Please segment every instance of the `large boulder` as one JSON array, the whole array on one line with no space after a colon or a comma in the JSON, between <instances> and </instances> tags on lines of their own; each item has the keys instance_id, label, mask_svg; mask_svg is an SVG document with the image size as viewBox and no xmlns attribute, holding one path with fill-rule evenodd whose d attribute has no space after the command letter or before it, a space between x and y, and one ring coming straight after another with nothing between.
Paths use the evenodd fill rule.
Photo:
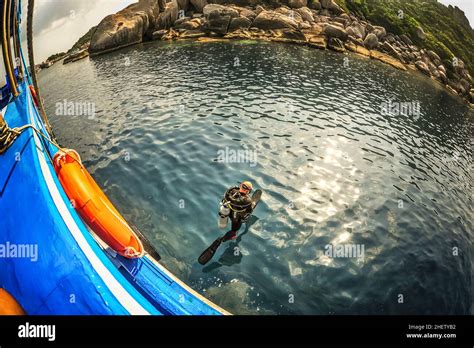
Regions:
<instances>
[{"instance_id":1,"label":"large boulder","mask_svg":"<svg viewBox=\"0 0 474 348\"><path fill-rule=\"evenodd\" d=\"M463 77L460 81L460 83L464 89L465 91L469 91L471 86L470 87L470 83L465 79Z\"/></svg>"},{"instance_id":2,"label":"large boulder","mask_svg":"<svg viewBox=\"0 0 474 348\"><path fill-rule=\"evenodd\" d=\"M424 40L426 39L426 35L422 27L417 27L416 30L416 34L419 39Z\"/></svg>"},{"instance_id":3,"label":"large boulder","mask_svg":"<svg viewBox=\"0 0 474 348\"><path fill-rule=\"evenodd\" d=\"M445 84L446 84L448 79L447 80L446 72L440 69L439 71L438 69L438 74L440 81L444 83Z\"/></svg>"},{"instance_id":4,"label":"large boulder","mask_svg":"<svg viewBox=\"0 0 474 348\"><path fill-rule=\"evenodd\" d=\"M235 9L229 7L216 4L208 4L203 9L203 13L206 17L208 21L208 28L209 30L222 35L226 34L230 25L231 19L239 17L239 12Z\"/></svg>"},{"instance_id":5,"label":"large boulder","mask_svg":"<svg viewBox=\"0 0 474 348\"><path fill-rule=\"evenodd\" d=\"M241 29L247 29L251 26L252 22L248 18L244 17L235 17L237 18L232 18L228 28L228 32L232 32Z\"/></svg>"},{"instance_id":6,"label":"large boulder","mask_svg":"<svg viewBox=\"0 0 474 348\"><path fill-rule=\"evenodd\" d=\"M368 49L370 50L376 48L378 45L379 41L377 36L373 33L369 33L366 37L364 41L364 46Z\"/></svg>"},{"instance_id":7,"label":"large boulder","mask_svg":"<svg viewBox=\"0 0 474 348\"><path fill-rule=\"evenodd\" d=\"M345 19L347 18L339 17L335 17L333 20L334 23L338 23L342 25L344 28L349 24L349 20Z\"/></svg>"},{"instance_id":8,"label":"large boulder","mask_svg":"<svg viewBox=\"0 0 474 348\"><path fill-rule=\"evenodd\" d=\"M387 33L385 28L381 26L374 26L374 30L371 32L376 35L379 40L381 40L385 37Z\"/></svg>"},{"instance_id":9,"label":"large boulder","mask_svg":"<svg viewBox=\"0 0 474 348\"><path fill-rule=\"evenodd\" d=\"M295 10L301 17L304 21L306 21L310 23L314 23L314 16L311 10L307 7L303 7Z\"/></svg>"},{"instance_id":10,"label":"large boulder","mask_svg":"<svg viewBox=\"0 0 474 348\"><path fill-rule=\"evenodd\" d=\"M400 60L401 60L401 56L400 54L389 42L385 41L382 45L381 48L391 56Z\"/></svg>"},{"instance_id":11,"label":"large boulder","mask_svg":"<svg viewBox=\"0 0 474 348\"><path fill-rule=\"evenodd\" d=\"M233 6L232 8L238 11L239 15L248 19L251 21L253 21L257 15L255 12L249 9L242 7Z\"/></svg>"},{"instance_id":12,"label":"large boulder","mask_svg":"<svg viewBox=\"0 0 474 348\"><path fill-rule=\"evenodd\" d=\"M217 4L207 4L203 9L202 13L207 17L212 13L215 12L222 16L228 15L232 17L232 18L237 17L239 16L239 12L237 9L230 7Z\"/></svg>"},{"instance_id":13,"label":"large boulder","mask_svg":"<svg viewBox=\"0 0 474 348\"><path fill-rule=\"evenodd\" d=\"M306 7L307 5L307 0L288 0L288 4L290 8L298 9L299 8Z\"/></svg>"},{"instance_id":14,"label":"large boulder","mask_svg":"<svg viewBox=\"0 0 474 348\"><path fill-rule=\"evenodd\" d=\"M357 38L364 39L366 35L366 31L364 26L358 22L353 22L351 26L345 29L347 30L351 29L351 35Z\"/></svg>"},{"instance_id":15,"label":"large boulder","mask_svg":"<svg viewBox=\"0 0 474 348\"><path fill-rule=\"evenodd\" d=\"M208 27L207 25L208 30L215 32L215 33L223 35L227 33L232 17L228 15L221 15L217 12L213 12L209 15L208 20Z\"/></svg>"},{"instance_id":16,"label":"large boulder","mask_svg":"<svg viewBox=\"0 0 474 348\"><path fill-rule=\"evenodd\" d=\"M322 9L321 2L320 4L319 0L309 0L308 8L309 7L311 9L316 10L318 11Z\"/></svg>"},{"instance_id":17,"label":"large boulder","mask_svg":"<svg viewBox=\"0 0 474 348\"><path fill-rule=\"evenodd\" d=\"M343 12L341 8L332 0L320 0L321 6L324 9L326 9L331 12L337 14L337 15L342 13Z\"/></svg>"},{"instance_id":18,"label":"large boulder","mask_svg":"<svg viewBox=\"0 0 474 348\"><path fill-rule=\"evenodd\" d=\"M170 1L172 2L167 3L163 12L159 14L159 15L157 23L157 28L160 29L168 29L172 27L177 20L178 19L179 11L179 4L177 0Z\"/></svg>"},{"instance_id":19,"label":"large boulder","mask_svg":"<svg viewBox=\"0 0 474 348\"><path fill-rule=\"evenodd\" d=\"M306 42L306 38L304 34L300 31L299 30L285 29L281 29L279 30L274 30L276 42L277 41L281 41L292 42L301 43ZM284 40L279 40L279 39L283 39Z\"/></svg>"},{"instance_id":20,"label":"large boulder","mask_svg":"<svg viewBox=\"0 0 474 348\"><path fill-rule=\"evenodd\" d=\"M201 13L203 12L203 8L208 4L207 0L190 0L191 3L197 12Z\"/></svg>"},{"instance_id":21,"label":"large boulder","mask_svg":"<svg viewBox=\"0 0 474 348\"><path fill-rule=\"evenodd\" d=\"M151 37L156 25L160 11L160 2L163 6L163 3L155 0L139 0L138 2L129 6L115 14L110 15L106 17L98 24L97 28L91 38L89 49L89 54L94 55L106 52L137 43L142 42L145 37Z\"/></svg>"},{"instance_id":22,"label":"large boulder","mask_svg":"<svg viewBox=\"0 0 474 348\"><path fill-rule=\"evenodd\" d=\"M431 62L430 62L427 64L430 71L431 75L435 77L439 77L439 72L437 67Z\"/></svg>"},{"instance_id":23,"label":"large boulder","mask_svg":"<svg viewBox=\"0 0 474 348\"><path fill-rule=\"evenodd\" d=\"M176 22L180 22L177 25L175 22L175 26L173 26L177 29L194 30L201 28L201 23L200 19L196 18L188 20L182 21L177 20L179 21Z\"/></svg>"},{"instance_id":24,"label":"large boulder","mask_svg":"<svg viewBox=\"0 0 474 348\"><path fill-rule=\"evenodd\" d=\"M287 7L281 6L283 7L279 7L274 10L275 12L283 15L288 17L293 20L297 22L299 22L303 20L302 17L298 11L291 9Z\"/></svg>"},{"instance_id":25,"label":"large boulder","mask_svg":"<svg viewBox=\"0 0 474 348\"><path fill-rule=\"evenodd\" d=\"M179 9L184 11L184 12L188 11L190 3L190 0L177 0L178 5Z\"/></svg>"},{"instance_id":26,"label":"large boulder","mask_svg":"<svg viewBox=\"0 0 474 348\"><path fill-rule=\"evenodd\" d=\"M415 64L416 68L426 75L429 76L431 75L430 70L427 64L424 62L420 60L418 61L416 61Z\"/></svg>"},{"instance_id":27,"label":"large boulder","mask_svg":"<svg viewBox=\"0 0 474 348\"><path fill-rule=\"evenodd\" d=\"M153 31L152 38L154 40L159 40L163 38L168 32L169 31L165 29L161 29L154 32Z\"/></svg>"},{"instance_id":28,"label":"large boulder","mask_svg":"<svg viewBox=\"0 0 474 348\"><path fill-rule=\"evenodd\" d=\"M332 37L328 39L327 47L335 51L342 53L346 51L344 44L339 38Z\"/></svg>"},{"instance_id":29,"label":"large boulder","mask_svg":"<svg viewBox=\"0 0 474 348\"><path fill-rule=\"evenodd\" d=\"M430 50L428 51L427 52L427 53L429 57L432 61L438 63L436 64L440 64L441 60L441 59L438 54L437 55L434 51Z\"/></svg>"},{"instance_id":30,"label":"large boulder","mask_svg":"<svg viewBox=\"0 0 474 348\"><path fill-rule=\"evenodd\" d=\"M259 13L255 19L251 27L253 27L265 30L278 29L297 29L298 25L296 21L290 17L274 11L266 11L266 10Z\"/></svg>"},{"instance_id":31,"label":"large boulder","mask_svg":"<svg viewBox=\"0 0 474 348\"><path fill-rule=\"evenodd\" d=\"M348 37L347 31L338 26L330 24L327 24L324 29L323 32L328 38L337 38L343 41L346 41Z\"/></svg>"},{"instance_id":32,"label":"large boulder","mask_svg":"<svg viewBox=\"0 0 474 348\"><path fill-rule=\"evenodd\" d=\"M396 44L397 42L397 41L395 37L392 33L388 33L386 37L385 36L385 41L391 44Z\"/></svg>"}]
</instances>

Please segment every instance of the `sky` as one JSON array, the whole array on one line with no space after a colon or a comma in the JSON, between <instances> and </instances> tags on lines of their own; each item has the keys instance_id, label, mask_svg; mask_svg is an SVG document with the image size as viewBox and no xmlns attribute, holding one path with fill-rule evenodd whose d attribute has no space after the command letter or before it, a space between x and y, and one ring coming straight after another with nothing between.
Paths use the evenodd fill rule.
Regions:
<instances>
[{"instance_id":1,"label":"sky","mask_svg":"<svg viewBox=\"0 0 474 348\"><path fill-rule=\"evenodd\" d=\"M35 57L36 64L43 61L52 54L69 50L78 39L83 35L92 27L97 24L106 16L122 9L128 5L139 0L36 0L33 24ZM26 5L27 1L23 0L24 10L24 24L26 21ZM26 27L23 27L23 34L26 34Z\"/></svg>"}]
</instances>

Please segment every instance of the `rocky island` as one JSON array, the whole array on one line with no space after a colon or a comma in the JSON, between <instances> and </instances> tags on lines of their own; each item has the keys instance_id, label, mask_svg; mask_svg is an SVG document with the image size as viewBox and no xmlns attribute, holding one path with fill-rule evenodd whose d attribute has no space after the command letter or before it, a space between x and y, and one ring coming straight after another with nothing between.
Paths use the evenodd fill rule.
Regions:
<instances>
[{"instance_id":1,"label":"rocky island","mask_svg":"<svg viewBox=\"0 0 474 348\"><path fill-rule=\"evenodd\" d=\"M474 94L472 72L472 47L474 43L474 33L462 11L457 8L445 7L434 0L426 0L423 6L433 6L434 11L446 12L456 33L462 31L465 47L460 48L458 42L447 41L448 35L436 29L423 27L416 18L407 14L414 10L399 0L380 1L378 5L364 0L351 1L341 0L235 0L231 1L213 0L140 0L120 11L106 17L80 40L82 47L66 58L64 63L108 52L141 42L156 40L185 40L194 39L200 41L233 40L260 40L285 42L345 53L349 51L381 61L401 70L409 69L420 72L445 87L453 94L460 96L465 102L474 108ZM422 0L413 0L411 5L417 6ZM392 4L392 8L383 7L387 3Z\"/></svg>"}]
</instances>

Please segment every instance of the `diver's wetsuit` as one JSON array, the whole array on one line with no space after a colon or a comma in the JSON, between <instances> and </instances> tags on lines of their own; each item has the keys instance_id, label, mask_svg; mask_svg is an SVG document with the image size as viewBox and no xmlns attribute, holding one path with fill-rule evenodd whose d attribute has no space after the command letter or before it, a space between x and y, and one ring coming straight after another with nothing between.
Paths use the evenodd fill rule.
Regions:
<instances>
[{"instance_id":1,"label":"diver's wetsuit","mask_svg":"<svg viewBox=\"0 0 474 348\"><path fill-rule=\"evenodd\" d=\"M231 220L232 224L231 230L224 235L223 241L226 241L236 236L237 232L241 226L244 221L249 217L253 209L252 204L252 200L249 194L245 195L245 194L240 193L239 187L236 186L229 189L225 194L223 200L225 202L230 202L230 209L231 211L229 216Z\"/></svg>"}]
</instances>

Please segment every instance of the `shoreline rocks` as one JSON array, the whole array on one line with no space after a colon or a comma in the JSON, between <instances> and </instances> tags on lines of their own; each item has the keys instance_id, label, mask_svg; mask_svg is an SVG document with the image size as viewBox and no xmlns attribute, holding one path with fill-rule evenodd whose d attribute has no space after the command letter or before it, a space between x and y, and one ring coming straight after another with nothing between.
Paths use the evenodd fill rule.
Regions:
<instances>
[{"instance_id":1,"label":"shoreline rocks","mask_svg":"<svg viewBox=\"0 0 474 348\"><path fill-rule=\"evenodd\" d=\"M153 0L139 0L139 2L129 6L115 14L110 15L106 17L100 22L91 38L89 48L89 53L91 56L111 51L123 47L142 42L145 36L150 36L154 29L159 16L160 9L164 8L164 0L159 1Z\"/></svg>"},{"instance_id":2,"label":"shoreline rocks","mask_svg":"<svg viewBox=\"0 0 474 348\"><path fill-rule=\"evenodd\" d=\"M474 108L473 79L460 59L454 58L452 66L445 66L437 52L424 50L416 46L408 35L394 35L381 26L376 26L352 14L345 13L333 0L275 0L272 6L258 0L236 0L234 5L220 0L173 0L167 3L163 0L140 0L135 4L131 5L116 14L105 17L98 26L90 41L89 52L91 56L107 52L147 40L181 40L196 39L201 42L229 40L259 40L285 42L305 45L320 49L329 49L342 53L348 51L383 62L401 70L411 69L427 76L446 87L449 91L463 98L470 106ZM415 34L423 41L427 36L422 27L418 27Z\"/></svg>"}]
</instances>

